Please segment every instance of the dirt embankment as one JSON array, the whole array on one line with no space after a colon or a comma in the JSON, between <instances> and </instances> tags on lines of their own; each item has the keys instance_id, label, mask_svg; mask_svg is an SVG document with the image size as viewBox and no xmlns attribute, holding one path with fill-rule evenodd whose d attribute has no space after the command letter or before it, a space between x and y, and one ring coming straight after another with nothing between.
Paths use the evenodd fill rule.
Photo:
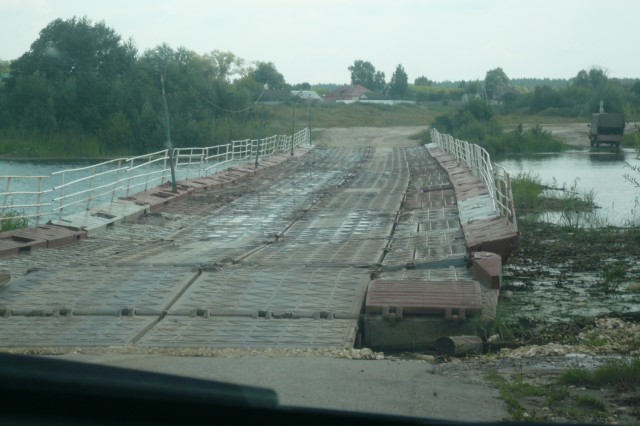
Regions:
<instances>
[{"instance_id":1,"label":"dirt embankment","mask_svg":"<svg viewBox=\"0 0 640 426\"><path fill-rule=\"evenodd\" d=\"M588 123L584 122L585 123L573 123L551 124L542 124L543 128L548 131L554 136L568 145L579 147L590 147ZM625 134L630 134L636 131L636 125L640 123L633 123L629 122L625 128ZM532 125L526 125L523 127L527 128L532 127Z\"/></svg>"},{"instance_id":2,"label":"dirt embankment","mask_svg":"<svg viewBox=\"0 0 640 426\"><path fill-rule=\"evenodd\" d=\"M314 134L313 144L323 147L330 147L363 146L378 148L393 147L405 147L418 146L422 143L420 139L414 136L428 129L428 126L404 126L402 127L389 127L385 128L367 127L339 128L326 128L317 130Z\"/></svg>"}]
</instances>

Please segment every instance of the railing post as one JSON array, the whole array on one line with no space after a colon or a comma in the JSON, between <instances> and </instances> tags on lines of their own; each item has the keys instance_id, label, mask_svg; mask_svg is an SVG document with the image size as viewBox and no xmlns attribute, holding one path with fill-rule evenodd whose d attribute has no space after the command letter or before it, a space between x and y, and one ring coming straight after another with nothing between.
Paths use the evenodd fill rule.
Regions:
<instances>
[{"instance_id":1,"label":"railing post","mask_svg":"<svg viewBox=\"0 0 640 426\"><path fill-rule=\"evenodd\" d=\"M208 157L209 152L209 148L207 146L202 152L203 157L201 157L201 166L199 172L199 178L205 177L202 175L203 169L202 167L204 167L204 172L206 177L209 161L209 155ZM218 158L217 155L216 158Z\"/></svg>"},{"instance_id":2,"label":"railing post","mask_svg":"<svg viewBox=\"0 0 640 426\"><path fill-rule=\"evenodd\" d=\"M3 200L3 206L7 206L7 200L9 196L11 183L11 176L8 176L5 190L5 194Z\"/></svg>"},{"instance_id":3,"label":"railing post","mask_svg":"<svg viewBox=\"0 0 640 426\"><path fill-rule=\"evenodd\" d=\"M125 191L125 197L128 197L130 192L131 184L131 173L133 165L133 161L132 159L128 159L126 160L128 164L126 169L127 177L127 183Z\"/></svg>"},{"instance_id":4,"label":"railing post","mask_svg":"<svg viewBox=\"0 0 640 426\"><path fill-rule=\"evenodd\" d=\"M432 142L437 144L445 151L455 156L457 160L465 164L474 175L483 180L484 183L491 196L495 211L502 216L504 216L517 227L512 190L508 173L504 170L502 175L492 165L491 160L487 152L483 148L476 144L471 144L466 141L461 141L448 134L440 134L437 129L431 128L430 131Z\"/></svg>"},{"instance_id":5,"label":"railing post","mask_svg":"<svg viewBox=\"0 0 640 426\"><path fill-rule=\"evenodd\" d=\"M63 171L61 174L61 179L60 196L59 194L60 200L60 204L58 216L58 220L61 220L62 216L64 197L64 192L65 174Z\"/></svg>"},{"instance_id":6,"label":"railing post","mask_svg":"<svg viewBox=\"0 0 640 426\"><path fill-rule=\"evenodd\" d=\"M117 186L119 180L119 176L121 165L121 161L119 160L116 167L117 167L116 172L115 180L111 193L111 202L113 203L115 199L115 194Z\"/></svg>"},{"instance_id":7,"label":"railing post","mask_svg":"<svg viewBox=\"0 0 640 426\"><path fill-rule=\"evenodd\" d=\"M36 217L35 226L37 227L39 226L40 216L40 207L42 191L42 177L38 177L38 191L36 201Z\"/></svg>"}]
</instances>

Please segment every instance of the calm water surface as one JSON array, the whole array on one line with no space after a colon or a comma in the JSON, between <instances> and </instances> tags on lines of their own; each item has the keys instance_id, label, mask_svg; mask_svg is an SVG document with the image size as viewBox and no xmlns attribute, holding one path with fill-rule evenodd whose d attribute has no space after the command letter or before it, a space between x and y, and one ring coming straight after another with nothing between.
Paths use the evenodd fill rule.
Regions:
<instances>
[{"instance_id":1,"label":"calm water surface","mask_svg":"<svg viewBox=\"0 0 640 426\"><path fill-rule=\"evenodd\" d=\"M577 183L577 190L583 192L594 191L595 201L600 208L597 214L599 218L612 225L623 225L629 221L640 221L640 215L636 203L640 194L640 190L624 179L624 175L632 172L625 163L640 167L640 161L633 150L626 149L616 153L600 151L592 152L588 150L578 151L569 151L557 154L539 154L531 157L506 159L498 163L508 170L512 177L521 172L528 172L538 176L544 184L556 187L570 187Z\"/></svg>"},{"instance_id":2,"label":"calm water surface","mask_svg":"<svg viewBox=\"0 0 640 426\"><path fill-rule=\"evenodd\" d=\"M600 218L611 224L622 225L631 220L640 221L640 215L636 206L640 191L625 179L624 175L631 172L626 163L640 167L640 161L633 150L626 149L617 153L582 151L568 151L563 153L541 154L524 158L513 158L498 162L514 176L521 172L528 172L538 176L547 185L560 187L565 186L569 187L576 184L579 191L593 191L595 195L595 202L601 207L598 212ZM79 162L59 161L26 161L0 160L0 176L14 175L47 176L56 171L86 166L96 163L84 161ZM51 178L49 185L57 185L56 178Z\"/></svg>"}]
</instances>

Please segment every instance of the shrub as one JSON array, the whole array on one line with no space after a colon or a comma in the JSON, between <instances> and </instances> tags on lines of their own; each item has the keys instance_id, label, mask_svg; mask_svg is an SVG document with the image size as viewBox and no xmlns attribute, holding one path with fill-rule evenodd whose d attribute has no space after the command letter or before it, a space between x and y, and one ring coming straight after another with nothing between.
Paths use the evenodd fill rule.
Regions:
<instances>
[{"instance_id":1,"label":"shrub","mask_svg":"<svg viewBox=\"0 0 640 426\"><path fill-rule=\"evenodd\" d=\"M10 209L0 213L0 232L8 231L18 229L26 228L29 224L28 219L23 217L24 213L14 209Z\"/></svg>"}]
</instances>

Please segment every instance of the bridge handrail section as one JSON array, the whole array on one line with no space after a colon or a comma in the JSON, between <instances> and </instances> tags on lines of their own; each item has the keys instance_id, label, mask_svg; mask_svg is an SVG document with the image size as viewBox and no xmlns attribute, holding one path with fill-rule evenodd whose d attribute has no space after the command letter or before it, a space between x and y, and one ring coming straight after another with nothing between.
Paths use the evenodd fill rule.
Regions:
<instances>
[{"instance_id":1,"label":"bridge handrail section","mask_svg":"<svg viewBox=\"0 0 640 426\"><path fill-rule=\"evenodd\" d=\"M4 221L25 219L37 226L46 218L60 217L71 209L86 211L100 203L111 201L161 185L170 180L170 162L169 149L129 158L119 158L92 165L53 172L48 176L0 176L0 230ZM237 140L227 144L208 147L176 148L172 151L176 178L181 180L206 177L239 162L246 161L252 158L287 153L293 147L301 146L310 142L310 132L308 128L304 128L292 136L276 135L258 140Z\"/></svg>"},{"instance_id":2,"label":"bridge handrail section","mask_svg":"<svg viewBox=\"0 0 640 426\"><path fill-rule=\"evenodd\" d=\"M516 221L511 184L509 174L505 168L491 162L488 152L483 148L475 144L471 144L466 141L455 139L451 135L438 132L435 128L430 128L431 141L439 146L447 152L455 156L457 160L465 164L472 172L476 176L483 180L493 200L494 207L501 216L505 217L516 226Z\"/></svg>"}]
</instances>

